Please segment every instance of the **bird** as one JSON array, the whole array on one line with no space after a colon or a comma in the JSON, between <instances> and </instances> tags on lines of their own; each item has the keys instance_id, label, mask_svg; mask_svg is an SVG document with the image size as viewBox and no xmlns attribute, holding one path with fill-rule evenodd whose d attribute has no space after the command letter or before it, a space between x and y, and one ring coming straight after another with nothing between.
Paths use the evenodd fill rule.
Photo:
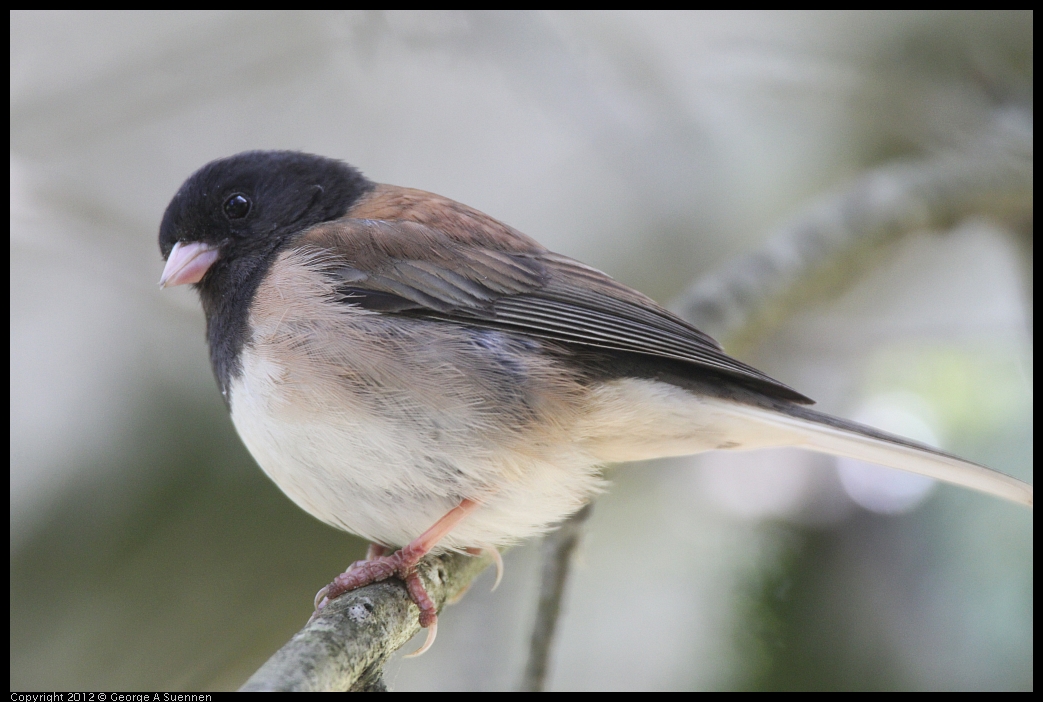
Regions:
<instances>
[{"instance_id":1,"label":"bird","mask_svg":"<svg viewBox=\"0 0 1043 702\"><path fill-rule=\"evenodd\" d=\"M574 259L553 252L518 230L464 204L425 191L376 183L342 160L295 151L249 151L212 161L193 173L176 192L160 220L159 247L165 263L159 286L193 285L202 300L211 367L238 434L260 467L292 501L319 520L370 541L369 552L318 592L316 611L340 594L390 577L403 579L429 636L418 653L429 649L437 629L437 611L415 569L425 554L447 550L488 552L546 532L580 509L605 487L605 464L706 452L788 446L862 460L935 478L1031 506L1032 485L917 442L811 409L812 399L725 353L715 340L641 293Z\"/></svg>"}]
</instances>

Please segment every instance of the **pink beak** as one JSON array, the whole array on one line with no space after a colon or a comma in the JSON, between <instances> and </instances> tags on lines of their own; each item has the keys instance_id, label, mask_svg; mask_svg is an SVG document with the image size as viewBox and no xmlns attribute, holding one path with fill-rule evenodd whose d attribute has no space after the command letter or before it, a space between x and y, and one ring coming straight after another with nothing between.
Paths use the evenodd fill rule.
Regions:
<instances>
[{"instance_id":1,"label":"pink beak","mask_svg":"<svg viewBox=\"0 0 1043 702\"><path fill-rule=\"evenodd\" d=\"M219 257L219 250L201 242L186 243L177 241L169 255L159 283L161 288L199 282L211 266Z\"/></svg>"}]
</instances>

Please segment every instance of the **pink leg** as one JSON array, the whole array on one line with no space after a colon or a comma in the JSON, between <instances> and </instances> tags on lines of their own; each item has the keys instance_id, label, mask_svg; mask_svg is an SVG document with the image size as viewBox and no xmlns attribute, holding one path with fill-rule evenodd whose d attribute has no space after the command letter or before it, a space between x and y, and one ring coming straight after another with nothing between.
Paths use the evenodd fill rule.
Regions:
<instances>
[{"instance_id":1,"label":"pink leg","mask_svg":"<svg viewBox=\"0 0 1043 702\"><path fill-rule=\"evenodd\" d=\"M396 576L404 581L411 599L420 608L419 623L424 628L432 627L437 621L436 608L416 571L416 564L461 521L480 505L474 500L464 499L459 505L451 510L410 544L388 556L383 555L385 548L376 544L370 546L366 560L355 562L316 595L317 611L331 600L346 592Z\"/></svg>"}]
</instances>

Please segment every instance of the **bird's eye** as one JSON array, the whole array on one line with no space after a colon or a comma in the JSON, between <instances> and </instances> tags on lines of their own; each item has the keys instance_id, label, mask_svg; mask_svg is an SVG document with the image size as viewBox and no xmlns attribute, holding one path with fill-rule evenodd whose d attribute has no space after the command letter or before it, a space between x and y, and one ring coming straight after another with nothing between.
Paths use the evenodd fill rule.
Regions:
<instances>
[{"instance_id":1,"label":"bird's eye","mask_svg":"<svg viewBox=\"0 0 1043 702\"><path fill-rule=\"evenodd\" d=\"M252 204L247 197L240 193L235 193L228 198L224 203L223 210L226 217L231 220L235 220L245 218L250 211Z\"/></svg>"}]
</instances>

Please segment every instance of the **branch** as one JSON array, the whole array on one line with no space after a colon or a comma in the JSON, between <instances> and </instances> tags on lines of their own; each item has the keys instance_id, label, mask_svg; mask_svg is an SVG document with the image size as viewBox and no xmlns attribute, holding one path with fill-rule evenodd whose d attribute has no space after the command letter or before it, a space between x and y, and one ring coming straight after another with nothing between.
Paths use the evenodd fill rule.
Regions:
<instances>
[{"instance_id":1,"label":"branch","mask_svg":"<svg viewBox=\"0 0 1043 702\"><path fill-rule=\"evenodd\" d=\"M1031 113L1012 108L999 112L987 131L962 149L879 167L803 212L771 234L762 250L744 257L693 284L671 307L675 312L735 351L748 345L813 300L833 298L862 273L872 269L876 258L890 245L916 231L947 228L970 216L993 216L1018 231L1031 219L1033 200L1033 134Z\"/></svg>"},{"instance_id":2,"label":"branch","mask_svg":"<svg viewBox=\"0 0 1043 702\"><path fill-rule=\"evenodd\" d=\"M812 300L836 296L860 274L872 269L876 258L890 245L911 233L928 228L947 228L969 216L986 214L1008 224L1023 252L1027 282L1031 285L1033 182L1032 114L1012 108L999 114L988 131L964 149L881 167L864 175L851 185L811 207L769 236L766 247L693 284L672 306L678 314L713 337L727 340L732 351L755 341L783 319ZM581 535L581 526L589 514L589 506L546 538L540 598L522 690L539 692L544 686L550 649L573 551Z\"/></svg>"},{"instance_id":3,"label":"branch","mask_svg":"<svg viewBox=\"0 0 1043 702\"><path fill-rule=\"evenodd\" d=\"M319 616L310 622L276 653L241 687L239 691L380 691L386 689L381 676L383 667L391 655L409 641L419 630L418 609L409 598L403 583L397 579L390 579L345 594L328 603ZM492 562L490 558L451 553L423 559L418 569L427 591L441 611L444 605L461 597L476 577Z\"/></svg>"},{"instance_id":4,"label":"branch","mask_svg":"<svg viewBox=\"0 0 1043 702\"><path fill-rule=\"evenodd\" d=\"M543 563L541 577L540 593L530 647L529 657L521 686L521 691L544 691L550 653L565 587L572 561L572 556L582 536L584 525L592 511L592 502L569 518L555 531L546 536L543 545Z\"/></svg>"}]
</instances>

